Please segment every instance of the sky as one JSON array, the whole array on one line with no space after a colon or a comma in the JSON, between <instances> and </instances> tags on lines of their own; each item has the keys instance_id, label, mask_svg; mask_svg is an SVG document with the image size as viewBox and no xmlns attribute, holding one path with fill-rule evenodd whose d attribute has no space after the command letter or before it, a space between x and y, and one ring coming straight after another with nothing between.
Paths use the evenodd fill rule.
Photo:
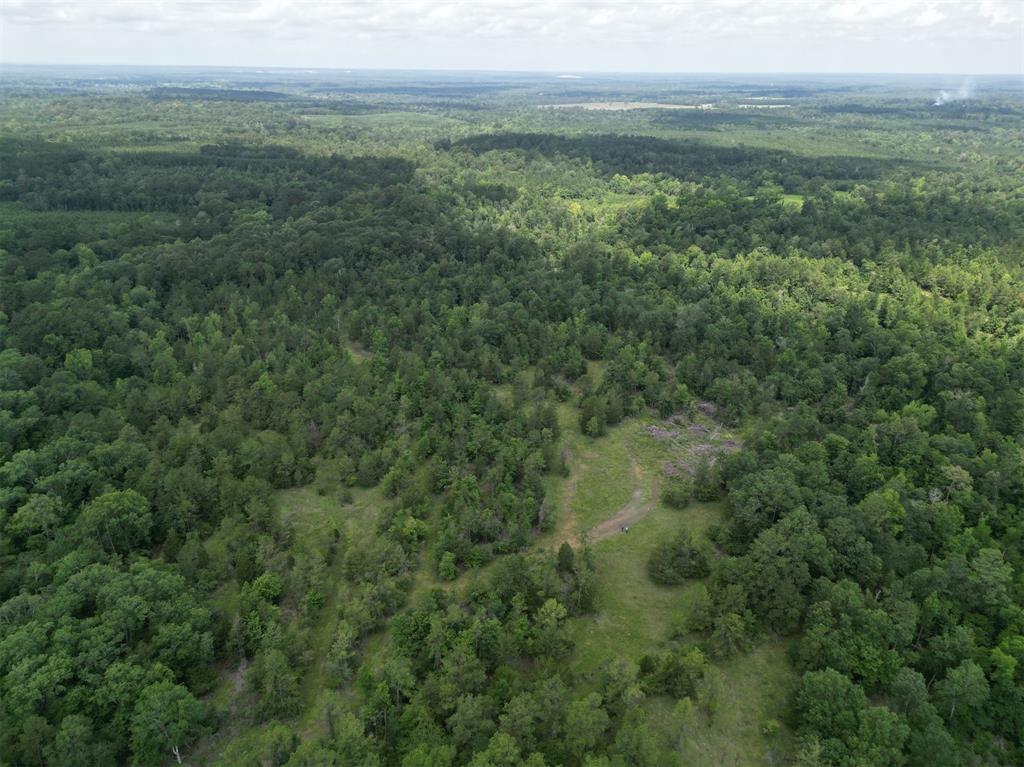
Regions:
<instances>
[{"instance_id":1,"label":"sky","mask_svg":"<svg viewBox=\"0 0 1024 767\"><path fill-rule=\"evenodd\" d=\"M0 62L28 64L108 64L403 69L451 69L588 72L812 72L1024 74L1024 0L711 0L666 2L615 0L549 0L540 3L515 0L338 0L331 2L291 0L0 0Z\"/></svg>"}]
</instances>

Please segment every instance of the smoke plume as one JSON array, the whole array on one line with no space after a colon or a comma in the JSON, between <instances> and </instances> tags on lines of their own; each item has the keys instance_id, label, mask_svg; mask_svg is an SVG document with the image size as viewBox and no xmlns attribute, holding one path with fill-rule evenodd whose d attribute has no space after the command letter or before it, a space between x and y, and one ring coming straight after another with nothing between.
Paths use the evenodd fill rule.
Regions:
<instances>
[{"instance_id":1,"label":"smoke plume","mask_svg":"<svg viewBox=\"0 0 1024 767\"><path fill-rule=\"evenodd\" d=\"M974 92L973 84L969 81L965 81L956 91L950 91L942 90L937 96L932 106L941 106L949 103L966 100L973 98Z\"/></svg>"}]
</instances>

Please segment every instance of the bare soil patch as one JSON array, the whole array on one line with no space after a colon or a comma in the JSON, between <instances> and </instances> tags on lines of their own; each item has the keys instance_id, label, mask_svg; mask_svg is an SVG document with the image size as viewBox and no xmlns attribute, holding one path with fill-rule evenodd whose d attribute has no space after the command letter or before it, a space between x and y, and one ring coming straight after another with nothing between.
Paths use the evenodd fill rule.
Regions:
<instances>
[{"instance_id":1,"label":"bare soil patch","mask_svg":"<svg viewBox=\"0 0 1024 767\"><path fill-rule=\"evenodd\" d=\"M663 471L666 476L693 476L698 466L705 462L712 467L721 455L742 449L742 442L723 425L714 419L717 407L711 402L698 402L696 408L699 420L692 420L684 414L676 414L662 422L645 426L645 432L657 441L671 443L675 456L663 464Z\"/></svg>"}]
</instances>

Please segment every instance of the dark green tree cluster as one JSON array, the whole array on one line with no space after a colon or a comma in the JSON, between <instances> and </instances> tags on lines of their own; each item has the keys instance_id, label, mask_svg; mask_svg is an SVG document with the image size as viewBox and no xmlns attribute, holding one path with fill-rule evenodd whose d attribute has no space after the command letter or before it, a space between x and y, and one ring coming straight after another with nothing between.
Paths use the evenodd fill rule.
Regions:
<instances>
[{"instance_id":1,"label":"dark green tree cluster","mask_svg":"<svg viewBox=\"0 0 1024 767\"><path fill-rule=\"evenodd\" d=\"M527 386L509 403L496 399L488 374L505 375L474 341L473 312L450 306L440 284L431 286L444 326L427 305L407 319L418 329L400 345L386 337L403 333L401 318L375 299L392 289L382 255L424 246L441 215L420 191L393 189L406 175L388 173L374 161L342 162L338 173L293 153L219 150L178 157L194 202L222 169L245 176L249 186L223 181L245 200L228 201L215 227L203 229L210 213L157 199L186 219L190 239L137 244L128 227L79 227L94 240L47 252L15 234L2 262L3 302L0 589L6 618L0 629L4 758L22 763L54 763L63 732L88 731L98 754L152 760L151 738L133 739L133 709L148 686L166 683L198 695L210 688L213 659L221 655L251 662L247 676L258 718L287 716L298 712L297 675L306 665L304 628L281 616L295 610L311 617L325 601L324 566L330 556L346 556L345 569L360 598L347 602L331 662L339 681L352 675L351 648L403 603L410 563L420 553L423 524L441 495L446 521L436 538L437 560L449 553L460 568L521 548L541 522L542 476L553 462L558 426L551 403ZM378 548L312 552L297 561L290 529L277 518L272 491L310 482L320 461L341 485L382 485L393 506ZM24 174L52 193L72 195L78 179L130 189L132 173L90 155L68 175L59 149L14 153ZM270 172L299 184L309 171L332 197L318 199L315 218L279 220L265 186ZM496 246L465 235L454 221L429 256L439 261L454 242L467 253ZM203 593L231 583L241 591L236 614L214 616ZM179 753L200 731L205 713L182 703L189 718L172 745ZM104 693L104 673L125 666L123 695ZM365 343L373 359L362 365L349 351L348 331ZM412 260L399 274L409 284L423 265ZM449 342L423 353L450 325ZM461 275L436 273L444 284Z\"/></svg>"},{"instance_id":2,"label":"dark green tree cluster","mask_svg":"<svg viewBox=\"0 0 1024 767\"><path fill-rule=\"evenodd\" d=\"M663 585L678 585L689 579L698 579L706 577L710 573L709 556L705 547L695 544L691 535L686 531L682 531L673 538L656 545L648 560L647 568L650 578L656 583Z\"/></svg>"}]
</instances>

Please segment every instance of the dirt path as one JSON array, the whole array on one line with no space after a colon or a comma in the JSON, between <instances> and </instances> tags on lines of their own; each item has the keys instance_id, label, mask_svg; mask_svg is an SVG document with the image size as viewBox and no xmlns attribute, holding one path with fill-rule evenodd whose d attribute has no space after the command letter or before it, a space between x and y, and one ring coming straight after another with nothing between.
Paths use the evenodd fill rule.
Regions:
<instances>
[{"instance_id":1,"label":"dirt path","mask_svg":"<svg viewBox=\"0 0 1024 767\"><path fill-rule=\"evenodd\" d=\"M610 517L587 531L586 536L588 543L595 543L620 533L623 526L629 526L634 524L650 513L654 506L652 498L657 488L651 488L652 492L651 496L647 496L643 487L644 477L640 465L633 459L631 465L631 471L634 481L637 485L632 494L630 500ZM582 543L583 534L577 534L573 536L566 536L562 540L569 540L573 546L578 546Z\"/></svg>"},{"instance_id":2,"label":"dirt path","mask_svg":"<svg viewBox=\"0 0 1024 767\"><path fill-rule=\"evenodd\" d=\"M587 468L585 464L581 459L573 469L559 504L560 508L557 533L556 537L559 542L566 541L571 541L574 545L578 545L578 535L573 533L576 522L575 498L580 478Z\"/></svg>"},{"instance_id":3,"label":"dirt path","mask_svg":"<svg viewBox=\"0 0 1024 767\"><path fill-rule=\"evenodd\" d=\"M603 540L621 532L621 527L633 525L653 510L653 502L645 499L643 488L637 488L633 493L630 501L618 510L614 515L590 530L587 537L589 542L593 543Z\"/></svg>"},{"instance_id":4,"label":"dirt path","mask_svg":"<svg viewBox=\"0 0 1024 767\"><path fill-rule=\"evenodd\" d=\"M231 672L230 676L232 683L232 688L230 703L230 709L233 716L237 711L239 698L243 691L245 680L245 673L249 664L247 657L242 659L236 671Z\"/></svg>"}]
</instances>

